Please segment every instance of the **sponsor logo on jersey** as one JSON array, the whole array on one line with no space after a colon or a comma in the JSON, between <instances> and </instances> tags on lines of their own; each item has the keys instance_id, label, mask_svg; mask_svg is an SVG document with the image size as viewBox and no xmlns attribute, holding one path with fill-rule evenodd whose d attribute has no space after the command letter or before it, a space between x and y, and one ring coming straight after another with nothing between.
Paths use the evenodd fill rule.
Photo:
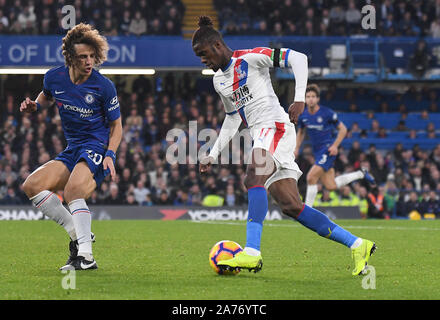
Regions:
<instances>
[{"instance_id":1,"label":"sponsor logo on jersey","mask_svg":"<svg viewBox=\"0 0 440 320\"><path fill-rule=\"evenodd\" d=\"M232 101L235 105L236 109L240 109L242 107L246 105L246 103L253 99L253 97L247 85L246 84L233 91L231 98Z\"/></svg>"},{"instance_id":2,"label":"sponsor logo on jersey","mask_svg":"<svg viewBox=\"0 0 440 320\"><path fill-rule=\"evenodd\" d=\"M94 95L88 94L85 96L85 99L86 103L90 104L94 102L95 100L96 99L92 96Z\"/></svg>"},{"instance_id":3,"label":"sponsor logo on jersey","mask_svg":"<svg viewBox=\"0 0 440 320\"><path fill-rule=\"evenodd\" d=\"M118 98L116 95L110 102L111 107L108 108L108 110L109 112L114 110L118 108L119 106Z\"/></svg>"},{"instance_id":4,"label":"sponsor logo on jersey","mask_svg":"<svg viewBox=\"0 0 440 320\"><path fill-rule=\"evenodd\" d=\"M111 105L114 105L118 103L118 98L116 95L115 98L114 96L110 102Z\"/></svg>"},{"instance_id":5,"label":"sponsor logo on jersey","mask_svg":"<svg viewBox=\"0 0 440 320\"><path fill-rule=\"evenodd\" d=\"M66 110L75 112L80 113L80 117L82 118L89 117L93 115L93 110L88 108L79 107L71 105L65 104L63 104L64 109Z\"/></svg>"}]
</instances>

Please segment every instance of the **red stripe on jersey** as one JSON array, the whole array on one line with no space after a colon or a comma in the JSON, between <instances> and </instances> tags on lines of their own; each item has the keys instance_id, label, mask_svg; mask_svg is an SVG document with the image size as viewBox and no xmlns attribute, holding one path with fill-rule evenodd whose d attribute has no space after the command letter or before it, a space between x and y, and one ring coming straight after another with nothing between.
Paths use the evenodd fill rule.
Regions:
<instances>
[{"instance_id":1,"label":"red stripe on jersey","mask_svg":"<svg viewBox=\"0 0 440 320\"><path fill-rule=\"evenodd\" d=\"M275 122L276 128L276 129L271 145L269 149L269 151L272 155L274 153L280 140L283 136L285 132L284 123Z\"/></svg>"},{"instance_id":2,"label":"red stripe on jersey","mask_svg":"<svg viewBox=\"0 0 440 320\"><path fill-rule=\"evenodd\" d=\"M284 51L282 52L282 56L280 60L281 61L285 61L286 53L286 51Z\"/></svg>"},{"instance_id":3,"label":"red stripe on jersey","mask_svg":"<svg viewBox=\"0 0 440 320\"><path fill-rule=\"evenodd\" d=\"M240 81L238 72L236 71L239 69L240 65L243 60L238 58L234 66L234 73L233 86L233 90L237 90L239 87L239 81Z\"/></svg>"},{"instance_id":4,"label":"red stripe on jersey","mask_svg":"<svg viewBox=\"0 0 440 320\"><path fill-rule=\"evenodd\" d=\"M234 51L233 56L235 58L237 58L248 53L255 53L264 54L268 56L269 57L271 57L272 51L272 49L263 47L256 47L258 48L250 49L238 50Z\"/></svg>"}]
</instances>

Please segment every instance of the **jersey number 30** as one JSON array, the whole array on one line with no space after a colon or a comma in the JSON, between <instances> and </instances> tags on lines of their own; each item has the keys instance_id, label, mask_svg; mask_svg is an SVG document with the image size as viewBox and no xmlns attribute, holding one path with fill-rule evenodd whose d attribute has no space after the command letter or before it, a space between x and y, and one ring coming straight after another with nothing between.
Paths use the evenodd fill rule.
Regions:
<instances>
[{"instance_id":1,"label":"jersey number 30","mask_svg":"<svg viewBox=\"0 0 440 320\"><path fill-rule=\"evenodd\" d=\"M102 162L103 158L104 157L100 154L96 153L91 150L86 150L86 151L88 154L89 159L90 159L97 165L98 165Z\"/></svg>"}]
</instances>

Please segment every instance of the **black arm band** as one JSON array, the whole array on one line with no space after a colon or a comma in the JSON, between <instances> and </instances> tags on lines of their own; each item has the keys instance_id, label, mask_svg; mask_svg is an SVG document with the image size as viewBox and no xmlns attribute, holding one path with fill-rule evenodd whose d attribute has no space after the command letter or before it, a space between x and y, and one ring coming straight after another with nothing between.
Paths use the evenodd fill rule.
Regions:
<instances>
[{"instance_id":1,"label":"black arm band","mask_svg":"<svg viewBox=\"0 0 440 320\"><path fill-rule=\"evenodd\" d=\"M275 49L274 50L273 61L273 65L276 69L276 67L280 67L280 50L281 49L277 48Z\"/></svg>"}]
</instances>

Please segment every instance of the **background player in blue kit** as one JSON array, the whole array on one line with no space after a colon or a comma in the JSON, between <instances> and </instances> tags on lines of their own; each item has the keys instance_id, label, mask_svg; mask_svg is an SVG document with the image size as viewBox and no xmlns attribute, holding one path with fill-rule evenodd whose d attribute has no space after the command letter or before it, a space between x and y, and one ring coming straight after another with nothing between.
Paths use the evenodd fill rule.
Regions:
<instances>
[{"instance_id":1,"label":"background player in blue kit","mask_svg":"<svg viewBox=\"0 0 440 320\"><path fill-rule=\"evenodd\" d=\"M335 173L333 166L335 160L338 153L338 148L346 135L347 131L346 127L338 118L337 114L329 108L319 105L320 90L317 85L312 84L307 87L306 92L306 103L307 107L298 119L298 127L295 156L297 156L307 130L313 149L315 163L309 171L307 175L307 188L305 204L312 207L318 191L318 184L319 179L327 190L334 190L346 185L356 180L364 178L371 184L376 184L374 179L364 167L360 170L335 177Z\"/></svg>"},{"instance_id":2,"label":"background player in blue kit","mask_svg":"<svg viewBox=\"0 0 440 320\"><path fill-rule=\"evenodd\" d=\"M21 104L20 111L30 113L49 106L55 102L61 118L63 131L67 141L67 148L54 159L41 166L28 177L23 184L23 190L35 206L66 229L71 239L69 246L70 250L70 258L62 269L73 268L77 270L96 269L97 265L92 253L91 213L85 201L109 173L115 179L115 153L122 138L122 126L119 103L115 87L112 82L93 68L107 60L108 42L92 26L81 23L70 30L63 39L63 54L65 58L65 66L53 68L45 74L43 90L34 101L27 98ZM64 197L70 212L63 205L54 192L64 189Z\"/></svg>"}]
</instances>

